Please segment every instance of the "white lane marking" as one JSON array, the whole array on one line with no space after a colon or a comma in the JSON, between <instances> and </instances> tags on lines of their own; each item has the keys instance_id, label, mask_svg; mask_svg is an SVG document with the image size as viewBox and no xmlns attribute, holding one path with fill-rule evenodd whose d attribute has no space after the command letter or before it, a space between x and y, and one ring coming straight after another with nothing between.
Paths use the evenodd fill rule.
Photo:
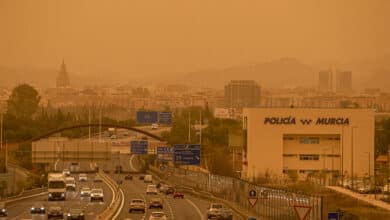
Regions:
<instances>
[{"instance_id":1,"label":"white lane marking","mask_svg":"<svg viewBox=\"0 0 390 220\"><path fill-rule=\"evenodd\" d=\"M195 204L196 203L194 203L190 200L186 198L185 200L193 206L197 212L200 217L201 220L204 220L204 217L200 210Z\"/></svg>"},{"instance_id":2,"label":"white lane marking","mask_svg":"<svg viewBox=\"0 0 390 220\"><path fill-rule=\"evenodd\" d=\"M122 211L124 204L125 197L124 196L123 190L120 188L119 187L120 194L121 192L122 199L121 204L119 210L113 217L114 220L117 218Z\"/></svg>"},{"instance_id":3,"label":"white lane marking","mask_svg":"<svg viewBox=\"0 0 390 220\"><path fill-rule=\"evenodd\" d=\"M129 160L129 164L131 171L136 172L137 172L137 169L134 168L133 163L134 155L131 155Z\"/></svg>"},{"instance_id":4,"label":"white lane marking","mask_svg":"<svg viewBox=\"0 0 390 220\"><path fill-rule=\"evenodd\" d=\"M168 199L165 199L167 202L169 210L171 216L171 220L174 220L174 217L173 210L170 203Z\"/></svg>"}]
</instances>

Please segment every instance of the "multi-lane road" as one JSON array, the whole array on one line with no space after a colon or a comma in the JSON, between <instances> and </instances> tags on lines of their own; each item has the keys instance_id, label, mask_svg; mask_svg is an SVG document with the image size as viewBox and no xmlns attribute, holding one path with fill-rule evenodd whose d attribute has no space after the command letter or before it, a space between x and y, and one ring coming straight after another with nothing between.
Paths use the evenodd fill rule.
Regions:
<instances>
[{"instance_id":1,"label":"multi-lane road","mask_svg":"<svg viewBox=\"0 0 390 220\"><path fill-rule=\"evenodd\" d=\"M84 211L86 219L93 219L100 213L105 210L108 204L110 204L112 197L112 192L108 186L103 182L93 182L93 178L96 174L88 174L88 182L77 182L76 186L76 191L72 192L71 191L67 192L67 201L48 201L48 197L47 194L35 197L18 202L7 206L8 212L8 218L0 218L1 220L6 219L10 220L31 219L37 219L42 220L47 219L47 215L39 214L30 214L30 208L36 204L41 204L47 209L51 206L61 206L64 212L64 216L66 216L66 212L71 208L82 208ZM82 186L87 186L91 188L102 188L104 191L104 202L90 202L89 197L80 197L80 190ZM71 175L75 177L76 181L78 180L78 175Z\"/></svg>"}]
</instances>

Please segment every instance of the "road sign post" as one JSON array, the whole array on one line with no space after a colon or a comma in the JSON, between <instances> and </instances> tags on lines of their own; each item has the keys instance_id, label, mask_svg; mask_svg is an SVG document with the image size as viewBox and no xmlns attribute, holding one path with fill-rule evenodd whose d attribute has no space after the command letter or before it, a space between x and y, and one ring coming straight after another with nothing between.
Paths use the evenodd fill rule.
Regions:
<instances>
[{"instance_id":1,"label":"road sign post","mask_svg":"<svg viewBox=\"0 0 390 220\"><path fill-rule=\"evenodd\" d=\"M293 206L297 217L298 217L299 220L306 220L306 219L309 215L312 208L311 206L293 205L295 206Z\"/></svg>"},{"instance_id":2,"label":"road sign post","mask_svg":"<svg viewBox=\"0 0 390 220\"><path fill-rule=\"evenodd\" d=\"M174 145L174 154L173 161L175 164L184 165L195 165L199 166L200 164L200 154L201 148L199 144L182 144L178 145Z\"/></svg>"},{"instance_id":3,"label":"road sign post","mask_svg":"<svg viewBox=\"0 0 390 220\"><path fill-rule=\"evenodd\" d=\"M257 191L254 189L253 189L249 190L249 192L248 201L251 207L253 208L256 204L258 200L258 198Z\"/></svg>"}]
</instances>

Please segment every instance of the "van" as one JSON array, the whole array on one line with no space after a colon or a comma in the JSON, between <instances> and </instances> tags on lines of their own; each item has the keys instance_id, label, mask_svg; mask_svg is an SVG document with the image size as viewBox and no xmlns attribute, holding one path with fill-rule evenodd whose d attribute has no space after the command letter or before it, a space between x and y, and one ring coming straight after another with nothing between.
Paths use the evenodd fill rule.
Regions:
<instances>
[{"instance_id":1,"label":"van","mask_svg":"<svg viewBox=\"0 0 390 220\"><path fill-rule=\"evenodd\" d=\"M144 178L144 183L152 183L152 175L145 175Z\"/></svg>"}]
</instances>

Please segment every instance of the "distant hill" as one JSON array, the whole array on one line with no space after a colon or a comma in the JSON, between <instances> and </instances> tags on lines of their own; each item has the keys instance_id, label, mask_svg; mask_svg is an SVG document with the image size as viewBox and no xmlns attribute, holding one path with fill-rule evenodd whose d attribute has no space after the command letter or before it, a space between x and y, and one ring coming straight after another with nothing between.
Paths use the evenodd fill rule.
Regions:
<instances>
[{"instance_id":1,"label":"distant hill","mask_svg":"<svg viewBox=\"0 0 390 220\"><path fill-rule=\"evenodd\" d=\"M256 64L239 66L223 69L199 71L189 73L177 78L177 81L191 85L204 86L218 88L222 88L230 80L248 79L260 82L261 86L268 87L279 87L302 86L315 86L317 83L318 75L317 70L310 66L303 63L296 59L290 58L283 58L277 60Z\"/></svg>"}]
</instances>

